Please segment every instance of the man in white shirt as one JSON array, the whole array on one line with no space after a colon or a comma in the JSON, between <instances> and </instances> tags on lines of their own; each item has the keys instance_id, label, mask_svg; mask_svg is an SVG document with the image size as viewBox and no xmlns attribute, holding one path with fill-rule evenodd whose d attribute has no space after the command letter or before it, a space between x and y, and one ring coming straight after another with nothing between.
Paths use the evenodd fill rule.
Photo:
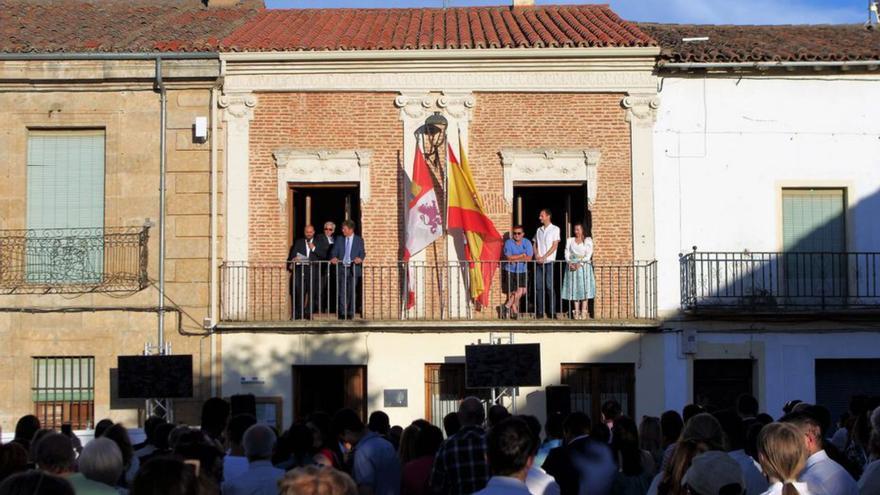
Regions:
<instances>
[{"instance_id":1,"label":"man in white shirt","mask_svg":"<svg viewBox=\"0 0 880 495\"><path fill-rule=\"evenodd\" d=\"M842 466L830 459L824 450L822 432L819 420L811 414L808 409L791 413L783 417L780 421L792 424L799 428L803 433L809 455L804 469L800 475L799 480L806 483L812 495L858 495L858 488L856 482Z\"/></svg>"},{"instance_id":2,"label":"man in white shirt","mask_svg":"<svg viewBox=\"0 0 880 495\"><path fill-rule=\"evenodd\" d=\"M539 219L542 225L537 230L533 241L534 245L534 254L536 262L535 277L536 318L543 318L545 314L550 318L556 318L556 300L554 286L554 271L557 249L560 242L560 229L551 223L552 215L549 209L542 209L539 215ZM549 304L545 312L545 303Z\"/></svg>"},{"instance_id":3,"label":"man in white shirt","mask_svg":"<svg viewBox=\"0 0 880 495\"><path fill-rule=\"evenodd\" d=\"M490 469L492 475L485 488L477 492L476 495L531 495L526 482L526 478L533 463L537 445L526 422L516 417L511 417L502 421L491 430L487 438L487 457Z\"/></svg>"},{"instance_id":4,"label":"man in white shirt","mask_svg":"<svg viewBox=\"0 0 880 495\"><path fill-rule=\"evenodd\" d=\"M244 473L227 481L222 484L222 494L227 495L237 495L241 494L254 495L276 495L278 491L278 480L284 476L284 470L275 468L270 461L277 439L273 430L264 424L254 424L244 433L243 440L244 449L249 463L248 470Z\"/></svg>"},{"instance_id":5,"label":"man in white shirt","mask_svg":"<svg viewBox=\"0 0 880 495\"><path fill-rule=\"evenodd\" d=\"M744 412L743 408L738 407L738 412L727 410L718 411L714 415L721 425L728 440L729 456L739 464L743 475L746 490L748 494L762 494L767 490L769 485L759 466L752 457L745 452L746 438L746 423L742 418ZM752 409L747 399L745 400L738 400L738 404L742 403L746 404L745 410L746 414ZM758 406L754 405L755 411Z\"/></svg>"},{"instance_id":6,"label":"man in white shirt","mask_svg":"<svg viewBox=\"0 0 880 495\"><path fill-rule=\"evenodd\" d=\"M529 490L532 495L560 495L560 487L553 477L546 473L540 466L541 465L533 460L533 463L527 474L525 482ZM531 431L535 448L535 455L537 456L541 443L540 439L541 427L539 420L533 416L525 416L520 416L526 423ZM561 430L561 420L559 426Z\"/></svg>"}]
</instances>

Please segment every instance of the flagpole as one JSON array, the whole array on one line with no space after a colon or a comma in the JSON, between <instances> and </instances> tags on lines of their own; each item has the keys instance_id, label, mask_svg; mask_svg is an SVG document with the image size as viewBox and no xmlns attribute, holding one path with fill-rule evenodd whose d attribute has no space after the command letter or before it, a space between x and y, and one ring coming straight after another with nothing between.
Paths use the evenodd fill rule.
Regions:
<instances>
[{"instance_id":1,"label":"flagpole","mask_svg":"<svg viewBox=\"0 0 880 495\"><path fill-rule=\"evenodd\" d=\"M446 210L443 215L444 225L444 239L447 239L449 235L448 228L448 156L446 162L442 167L444 183L444 209ZM442 275L439 268L437 272L438 288L438 293L440 300L440 318L442 321L445 311L445 299L443 293ZM435 260L439 260L437 249L436 240L433 244L433 247ZM449 260L448 245L448 240L446 243L447 250L446 263L446 271L448 274L448 264ZM434 153L437 161L440 159L439 152L435 147ZM448 144L447 136L444 129L444 144ZM448 285L451 287L451 283Z\"/></svg>"},{"instance_id":2,"label":"flagpole","mask_svg":"<svg viewBox=\"0 0 880 495\"><path fill-rule=\"evenodd\" d=\"M400 258L405 258L403 268L403 277L402 304L400 310L401 320L408 319L409 306L410 284L411 283L409 270L410 266L410 256L405 256L407 240L409 235L408 229L409 199L409 193L411 189L412 178L407 176L406 169L406 156L405 152L406 148L404 144L403 152L403 156L400 161L403 174L404 187L403 188L403 219L402 223L404 231L404 254ZM418 137L416 137L416 149L418 146Z\"/></svg>"}]
</instances>

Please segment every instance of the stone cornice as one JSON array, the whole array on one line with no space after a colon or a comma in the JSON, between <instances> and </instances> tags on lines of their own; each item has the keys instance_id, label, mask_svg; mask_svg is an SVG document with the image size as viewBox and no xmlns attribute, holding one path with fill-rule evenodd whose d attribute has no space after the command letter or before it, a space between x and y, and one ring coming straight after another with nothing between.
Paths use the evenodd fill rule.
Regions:
<instances>
[{"instance_id":1,"label":"stone cornice","mask_svg":"<svg viewBox=\"0 0 880 495\"><path fill-rule=\"evenodd\" d=\"M224 89L229 90L274 91L384 91L400 92L457 91L601 92L656 93L657 79L654 73L656 49L543 49L539 50L492 50L344 52L317 52L220 54L224 64Z\"/></svg>"},{"instance_id":2,"label":"stone cornice","mask_svg":"<svg viewBox=\"0 0 880 495\"><path fill-rule=\"evenodd\" d=\"M637 70L595 70L573 69L545 71L526 68L491 71L469 70L447 70L422 72L407 70L390 71L368 70L350 72L342 71L298 71L294 70L268 73L238 74L227 74L223 88L227 91L357 91L426 92L430 90L442 90L452 92L507 91L530 92L587 92L656 93L657 79L651 72L651 64Z\"/></svg>"},{"instance_id":3,"label":"stone cornice","mask_svg":"<svg viewBox=\"0 0 880 495\"><path fill-rule=\"evenodd\" d=\"M69 86L107 82L128 85L135 81L152 83L155 79L155 62L148 60L44 60L10 61L0 61L0 80L24 81L41 84L59 84ZM166 84L177 81L209 81L212 85L220 73L220 65L218 60L163 60L163 80Z\"/></svg>"},{"instance_id":4,"label":"stone cornice","mask_svg":"<svg viewBox=\"0 0 880 495\"><path fill-rule=\"evenodd\" d=\"M278 197L281 204L286 204L288 183L295 182L315 183L326 182L357 182L360 186L360 199L366 204L370 198L370 167L373 151L364 149L348 150L314 149L299 149L287 147L277 149L273 153L277 169Z\"/></svg>"},{"instance_id":5,"label":"stone cornice","mask_svg":"<svg viewBox=\"0 0 880 495\"><path fill-rule=\"evenodd\" d=\"M505 201L511 206L513 202L513 188L515 182L542 181L561 181L586 182L588 201L590 207L594 204L598 190L598 167L602 152L596 149L566 149L544 148L529 149L511 148L501 148L500 153L502 163Z\"/></svg>"}]
</instances>

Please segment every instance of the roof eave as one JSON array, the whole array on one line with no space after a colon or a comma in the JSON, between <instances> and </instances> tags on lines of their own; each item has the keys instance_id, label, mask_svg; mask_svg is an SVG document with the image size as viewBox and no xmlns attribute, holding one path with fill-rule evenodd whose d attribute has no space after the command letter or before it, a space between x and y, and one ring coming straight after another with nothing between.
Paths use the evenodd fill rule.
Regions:
<instances>
[{"instance_id":1,"label":"roof eave","mask_svg":"<svg viewBox=\"0 0 880 495\"><path fill-rule=\"evenodd\" d=\"M600 58L654 58L660 54L660 48L655 45L645 47L617 47L519 48L404 50L295 51L239 52L222 52L218 55L223 61L233 62L334 61L369 61L382 60L391 61L414 60L457 60L504 59L513 60L517 59Z\"/></svg>"},{"instance_id":2,"label":"roof eave","mask_svg":"<svg viewBox=\"0 0 880 495\"><path fill-rule=\"evenodd\" d=\"M872 71L880 69L880 59L873 59L869 60L823 61L768 61L746 62L667 62L661 61L658 65L658 70L675 72L693 70L739 71L746 70L767 71L776 69L793 70L811 68L817 70L828 68L837 68L842 70L861 69Z\"/></svg>"},{"instance_id":3,"label":"roof eave","mask_svg":"<svg viewBox=\"0 0 880 495\"><path fill-rule=\"evenodd\" d=\"M67 60L153 60L157 59L172 60L190 60L219 59L218 52L0 52L0 60L20 61L35 60L50 60L54 61Z\"/></svg>"}]
</instances>

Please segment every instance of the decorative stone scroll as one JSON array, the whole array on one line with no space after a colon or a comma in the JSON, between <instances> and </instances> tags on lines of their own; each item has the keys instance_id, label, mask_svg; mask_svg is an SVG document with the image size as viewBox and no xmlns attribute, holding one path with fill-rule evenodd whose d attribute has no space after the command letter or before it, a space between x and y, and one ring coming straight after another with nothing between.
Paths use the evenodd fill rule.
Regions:
<instances>
[{"instance_id":1,"label":"decorative stone scroll","mask_svg":"<svg viewBox=\"0 0 880 495\"><path fill-rule=\"evenodd\" d=\"M469 120L471 116L469 111L475 106L476 100L472 93L468 92L452 92L444 91L442 95L437 98L437 106L445 111L448 115L457 120L464 119Z\"/></svg>"},{"instance_id":2,"label":"decorative stone scroll","mask_svg":"<svg viewBox=\"0 0 880 495\"><path fill-rule=\"evenodd\" d=\"M360 187L359 194L363 203L369 202L370 196L370 166L372 154L372 150L330 150L324 149L308 150L285 147L277 150L273 153L276 162L278 194L279 201L286 207L288 183L357 182Z\"/></svg>"},{"instance_id":3,"label":"decorative stone scroll","mask_svg":"<svg viewBox=\"0 0 880 495\"><path fill-rule=\"evenodd\" d=\"M513 203L513 188L515 182L557 181L587 182L588 204L592 208L596 198L598 187L598 168L601 152L593 149L575 150L554 149L550 148L532 149L502 148L500 152L502 160L504 189L504 198L510 207Z\"/></svg>"},{"instance_id":4,"label":"decorative stone scroll","mask_svg":"<svg viewBox=\"0 0 880 495\"><path fill-rule=\"evenodd\" d=\"M230 93L219 96L218 106L224 110L223 120L231 123L238 124L240 120L249 121L253 119L254 108L257 103L256 96L252 93Z\"/></svg>"},{"instance_id":5,"label":"decorative stone scroll","mask_svg":"<svg viewBox=\"0 0 880 495\"><path fill-rule=\"evenodd\" d=\"M395 106L400 109L400 120L412 119L417 120L423 120L428 114L429 109L433 106L434 102L433 98L427 93L419 93L409 94L400 94L394 99Z\"/></svg>"},{"instance_id":6,"label":"decorative stone scroll","mask_svg":"<svg viewBox=\"0 0 880 495\"><path fill-rule=\"evenodd\" d=\"M656 120L657 111L660 105L660 98L655 94L632 94L625 97L621 100L621 105L626 111L625 120L636 126L643 127L652 127Z\"/></svg>"}]
</instances>

